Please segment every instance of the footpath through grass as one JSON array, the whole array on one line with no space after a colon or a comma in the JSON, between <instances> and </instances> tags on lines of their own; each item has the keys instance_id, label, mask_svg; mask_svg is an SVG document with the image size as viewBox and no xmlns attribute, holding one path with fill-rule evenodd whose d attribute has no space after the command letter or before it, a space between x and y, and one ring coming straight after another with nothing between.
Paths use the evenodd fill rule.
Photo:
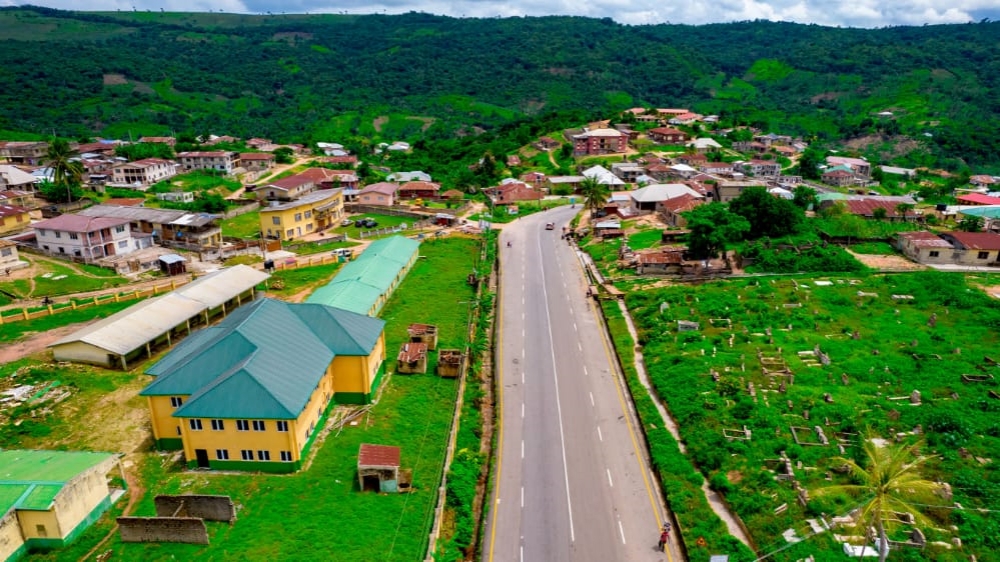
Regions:
<instances>
[{"instance_id":1,"label":"footpath through grass","mask_svg":"<svg viewBox=\"0 0 1000 562\"><path fill-rule=\"evenodd\" d=\"M317 444L313 465L307 470L287 476L243 473L222 474L181 471L170 457L154 453L142 455L142 480L148 489L135 514L149 516L154 514L153 498L156 494L185 493L229 494L240 509L236 524L208 523L211 545L155 544L122 544L116 535L101 550L112 549L110 560L242 560L409 561L423 559L434 510L458 383L435 375L392 375L377 405L354 426L348 426ZM408 339L406 328L412 322L435 323L439 329L439 348L463 346L470 302L475 294L465 281L478 253L478 240L455 237L425 242L420 249L421 257L384 309L388 363L391 371L399 346ZM356 468L358 448L362 442L402 446L402 467L413 469L413 494L359 493ZM38 559L77 559L97 543L111 525L107 516L72 546ZM428 373L433 372L436 356L430 356Z\"/></svg>"}]
</instances>

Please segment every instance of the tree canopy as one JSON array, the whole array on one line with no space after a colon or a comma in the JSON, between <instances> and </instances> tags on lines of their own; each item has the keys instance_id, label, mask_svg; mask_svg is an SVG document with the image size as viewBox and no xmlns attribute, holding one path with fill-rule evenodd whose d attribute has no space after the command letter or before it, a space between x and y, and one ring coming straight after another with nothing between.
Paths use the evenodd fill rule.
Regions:
<instances>
[{"instance_id":1,"label":"tree canopy","mask_svg":"<svg viewBox=\"0 0 1000 562\"><path fill-rule=\"evenodd\" d=\"M803 223L805 218L803 210L791 201L771 195L765 187L750 187L742 192L740 196L730 202L729 207L732 212L743 217L748 221L750 226L747 237L753 239L764 237L781 237L797 232Z\"/></svg>"},{"instance_id":2,"label":"tree canopy","mask_svg":"<svg viewBox=\"0 0 1000 562\"><path fill-rule=\"evenodd\" d=\"M688 249L690 256L696 259L714 258L725 252L729 243L741 240L750 229L750 223L743 217L730 211L726 205L716 202L705 204L681 214L687 220L687 227L690 232L688 236Z\"/></svg>"}]
</instances>

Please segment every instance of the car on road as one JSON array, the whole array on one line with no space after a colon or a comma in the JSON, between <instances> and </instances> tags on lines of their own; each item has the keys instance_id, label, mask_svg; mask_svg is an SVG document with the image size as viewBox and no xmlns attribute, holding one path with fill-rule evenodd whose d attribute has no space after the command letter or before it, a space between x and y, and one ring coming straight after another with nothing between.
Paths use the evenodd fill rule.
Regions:
<instances>
[{"instance_id":1,"label":"car on road","mask_svg":"<svg viewBox=\"0 0 1000 562\"><path fill-rule=\"evenodd\" d=\"M548 230L554 230L555 226L553 222L548 222L547 224L546 222L545 229Z\"/></svg>"}]
</instances>

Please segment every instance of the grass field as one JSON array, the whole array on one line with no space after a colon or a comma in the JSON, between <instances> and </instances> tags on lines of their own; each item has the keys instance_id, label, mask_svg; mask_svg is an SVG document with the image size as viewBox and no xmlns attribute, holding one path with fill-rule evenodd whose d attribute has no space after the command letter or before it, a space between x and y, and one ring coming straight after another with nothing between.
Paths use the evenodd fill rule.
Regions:
<instances>
[{"instance_id":1,"label":"grass field","mask_svg":"<svg viewBox=\"0 0 1000 562\"><path fill-rule=\"evenodd\" d=\"M244 238L259 238L260 234L260 223L258 211L253 211L220 221L223 236L227 237Z\"/></svg>"},{"instance_id":2,"label":"grass field","mask_svg":"<svg viewBox=\"0 0 1000 562\"><path fill-rule=\"evenodd\" d=\"M379 224L375 229L364 228L360 228L353 225L347 226L337 226L332 231L338 234L345 234L350 238L355 240L360 239L360 231L368 232L372 230L398 226L405 224L410 228L417 219L409 217L368 213L363 214L351 215L349 218L354 221L366 218L373 219Z\"/></svg>"},{"instance_id":3,"label":"grass field","mask_svg":"<svg viewBox=\"0 0 1000 562\"><path fill-rule=\"evenodd\" d=\"M25 258L37 268L33 287L30 279L18 279L11 281L0 281L0 290L16 295L21 298L40 298L46 296L57 296L117 287L126 284L127 280L106 269L82 264L72 264L29 257Z\"/></svg>"},{"instance_id":4,"label":"grass field","mask_svg":"<svg viewBox=\"0 0 1000 562\"><path fill-rule=\"evenodd\" d=\"M112 551L109 560L248 560L368 560L409 561L422 559L433 515L458 382L429 375L391 375L377 406L355 426L348 426L318 444L311 468L293 475L221 474L180 470L172 456L149 453L135 454L147 492L138 506L137 515L153 515L153 495L165 493L214 493L231 495L239 510L235 525L208 523L211 545L155 544L122 544L116 535L100 549ZM423 243L419 260L384 309L389 364L399 346L409 339L405 329L412 321L437 323L442 347L463 347L470 300L475 296L465 277L474 265L479 241L459 237ZM361 442L401 445L403 467L413 469L415 492L408 494L359 493L356 472L356 455ZM80 377L60 368L39 373L38 378L65 380L79 386L81 398L115 388L128 388L130 411L145 411L134 392L149 380L144 376L93 369L80 369ZM76 427L92 427L90 408L82 418L62 408L56 410L62 419L44 419L48 429L31 428L38 435L3 441L11 446L63 444L72 448L88 441ZM77 560L105 536L113 521L105 515L72 546L47 554L32 555L33 560ZM0 376L19 366L0 367ZM432 354L429 368L432 372L436 359Z\"/></svg>"},{"instance_id":5,"label":"grass field","mask_svg":"<svg viewBox=\"0 0 1000 562\"><path fill-rule=\"evenodd\" d=\"M0 327L0 342L9 342L17 340L26 335L43 332L72 324L89 321L94 319L107 317L140 301L134 300L129 300L116 303L112 302L80 309L61 312L53 315L35 319L30 321L5 321ZM5 313L5 318L11 315Z\"/></svg>"},{"instance_id":6,"label":"grass field","mask_svg":"<svg viewBox=\"0 0 1000 562\"><path fill-rule=\"evenodd\" d=\"M162 193L179 190L186 192L209 192L218 194L224 197L238 190L241 186L240 182L226 177L203 170L197 170L179 175L153 185L149 188L149 193Z\"/></svg>"},{"instance_id":7,"label":"grass field","mask_svg":"<svg viewBox=\"0 0 1000 562\"><path fill-rule=\"evenodd\" d=\"M1000 304L968 285L962 275L925 272L904 275L737 280L629 293L626 300L636 320L650 379L678 422L690 457L746 523L763 553L785 546L781 533L792 527L801 536L809 535L806 517L844 515L857 502L845 496L815 499L802 509L790 484L775 480L773 461L784 451L795 466L795 476L804 488L811 491L831 485L824 477L835 467L834 456L856 456L862 434L916 441L915 428L926 441L926 453L938 455L923 472L954 486L954 500L967 507L993 508L1000 488L989 460L1000 458L1000 431L995 421L1000 402L988 393L997 386L993 377L969 384L961 375L1000 375L1000 369L983 357L996 357ZM989 514L930 509L935 528L922 528L929 541L946 541L957 535L964 541L962 555L932 548L921 555L936 560L967 560L969 553L988 560L998 555L1000 545L992 531L997 519ZM727 440L723 431L750 429L752 440ZM679 320L700 322L700 331L677 332ZM805 550L775 555L774 560L797 560ZM764 373L765 366L773 374L786 366L795 379ZM809 543L816 551L831 547L821 540ZM830 444L822 445L815 428L822 428ZM910 405L913 391L921 393L920 405ZM829 365L823 365L817 350L829 357ZM776 515L775 508L787 503L787 511Z\"/></svg>"}]
</instances>

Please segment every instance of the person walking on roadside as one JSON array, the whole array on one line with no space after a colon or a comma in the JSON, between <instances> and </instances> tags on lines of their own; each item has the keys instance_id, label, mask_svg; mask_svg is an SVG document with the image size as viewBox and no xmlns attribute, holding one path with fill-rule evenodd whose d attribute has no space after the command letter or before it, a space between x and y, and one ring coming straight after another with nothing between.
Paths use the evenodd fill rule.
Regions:
<instances>
[{"instance_id":1,"label":"person walking on roadside","mask_svg":"<svg viewBox=\"0 0 1000 562\"><path fill-rule=\"evenodd\" d=\"M668 541L669 537L670 525L669 523L665 523L661 532L658 545L658 549L661 553L665 551L665 546Z\"/></svg>"}]
</instances>

